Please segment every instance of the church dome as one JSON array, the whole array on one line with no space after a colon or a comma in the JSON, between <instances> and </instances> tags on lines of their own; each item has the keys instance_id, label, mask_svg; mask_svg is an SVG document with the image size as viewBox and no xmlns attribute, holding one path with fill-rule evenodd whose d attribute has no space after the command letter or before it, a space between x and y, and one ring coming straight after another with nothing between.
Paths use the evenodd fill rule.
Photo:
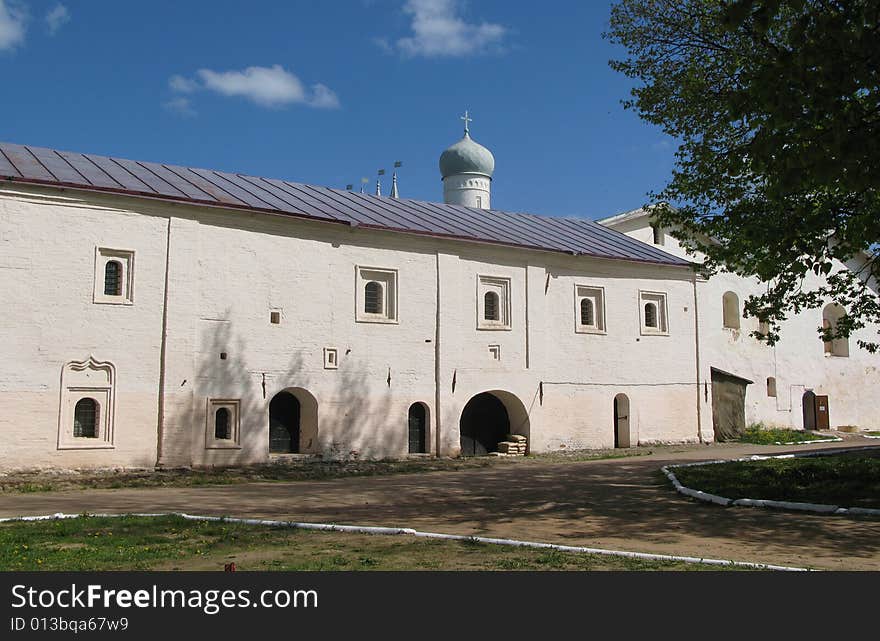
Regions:
<instances>
[{"instance_id":1,"label":"church dome","mask_svg":"<svg viewBox=\"0 0 880 641\"><path fill-rule=\"evenodd\" d=\"M443 178L457 174L470 173L481 174L491 177L494 171L495 162L493 154L486 148L472 140L466 130L462 139L452 145L441 154L439 162L440 171Z\"/></svg>"}]
</instances>

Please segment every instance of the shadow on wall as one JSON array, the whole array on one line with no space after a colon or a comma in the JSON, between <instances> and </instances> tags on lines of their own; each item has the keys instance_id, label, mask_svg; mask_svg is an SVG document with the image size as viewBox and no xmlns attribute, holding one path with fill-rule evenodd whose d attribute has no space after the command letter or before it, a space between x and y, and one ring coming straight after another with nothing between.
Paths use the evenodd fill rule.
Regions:
<instances>
[{"instance_id":1,"label":"shadow on wall","mask_svg":"<svg viewBox=\"0 0 880 641\"><path fill-rule=\"evenodd\" d=\"M198 323L198 344L195 356L195 380L182 382L181 389L189 389L188 402L179 402L169 406L165 424L189 425L191 460L194 465L229 465L265 462L270 459L270 438L275 446L273 450L316 455L329 459L379 458L406 455L408 444L407 403L402 400L396 416L392 401L393 383L377 367L370 371L359 360L341 358L337 369L324 372L329 379L319 388L310 372L322 366L322 355L314 350L278 345L279 351L291 353L285 367L264 369L249 367L249 360L273 359L254 347L254 339L248 340L233 329L233 321L200 319ZM278 447L279 423L288 423L294 442ZM228 432L217 426L217 411L228 408L231 420ZM287 413L276 403L270 416L273 397L288 403ZM177 449L182 445L166 440L165 449ZM307 358L317 361L310 368L305 367ZM270 418L276 429L270 431Z\"/></svg>"}]
</instances>

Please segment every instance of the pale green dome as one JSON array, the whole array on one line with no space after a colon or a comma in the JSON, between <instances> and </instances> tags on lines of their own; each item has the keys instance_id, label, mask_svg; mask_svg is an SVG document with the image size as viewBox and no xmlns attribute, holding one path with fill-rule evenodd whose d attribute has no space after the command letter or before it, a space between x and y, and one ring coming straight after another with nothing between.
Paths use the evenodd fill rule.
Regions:
<instances>
[{"instance_id":1,"label":"pale green dome","mask_svg":"<svg viewBox=\"0 0 880 641\"><path fill-rule=\"evenodd\" d=\"M445 178L451 175L471 173L485 175L491 177L494 171L495 162L493 154L486 148L472 140L466 131L464 137L445 150L440 157L439 166L442 177Z\"/></svg>"}]
</instances>

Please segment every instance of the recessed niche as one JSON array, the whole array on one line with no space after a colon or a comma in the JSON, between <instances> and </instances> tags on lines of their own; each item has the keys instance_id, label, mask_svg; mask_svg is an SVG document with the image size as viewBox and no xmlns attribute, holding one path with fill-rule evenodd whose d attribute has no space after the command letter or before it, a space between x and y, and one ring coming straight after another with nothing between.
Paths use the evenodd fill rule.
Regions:
<instances>
[{"instance_id":1,"label":"recessed niche","mask_svg":"<svg viewBox=\"0 0 880 641\"><path fill-rule=\"evenodd\" d=\"M324 348L324 369L338 369L338 352L336 348Z\"/></svg>"}]
</instances>

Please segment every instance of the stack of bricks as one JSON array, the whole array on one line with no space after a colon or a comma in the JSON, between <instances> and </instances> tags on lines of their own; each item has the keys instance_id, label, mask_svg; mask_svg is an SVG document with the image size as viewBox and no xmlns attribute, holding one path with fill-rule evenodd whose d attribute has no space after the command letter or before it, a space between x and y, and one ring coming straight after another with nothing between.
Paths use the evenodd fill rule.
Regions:
<instances>
[{"instance_id":1,"label":"stack of bricks","mask_svg":"<svg viewBox=\"0 0 880 641\"><path fill-rule=\"evenodd\" d=\"M509 456L525 456L527 449L527 439L525 436L509 434L504 437L508 440L503 441L498 444L498 453Z\"/></svg>"}]
</instances>

